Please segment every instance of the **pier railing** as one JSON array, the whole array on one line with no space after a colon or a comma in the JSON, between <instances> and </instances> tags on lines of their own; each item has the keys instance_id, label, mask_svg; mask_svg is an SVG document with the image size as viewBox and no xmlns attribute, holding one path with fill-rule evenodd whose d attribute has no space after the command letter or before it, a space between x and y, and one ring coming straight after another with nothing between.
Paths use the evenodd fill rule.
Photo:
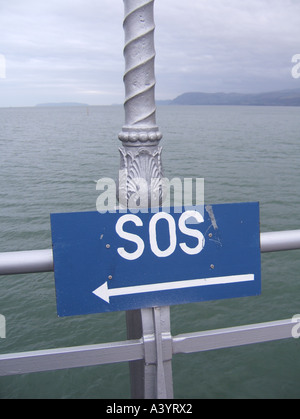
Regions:
<instances>
[{"instance_id":1,"label":"pier railing","mask_svg":"<svg viewBox=\"0 0 300 419\"><path fill-rule=\"evenodd\" d=\"M16 353L0 354L0 376L4 376L46 371L133 361L142 361L146 367L141 371L143 388L139 389L135 382L131 382L132 398L173 398L172 359L173 355L182 353L186 354L284 339L292 338L295 319L290 319L191 333L182 334L175 336L171 336L169 307L157 307L142 310L143 322L143 328L140 338L125 341L100 344ZM53 271L53 257L51 249L0 253L0 275L24 274ZM300 230L260 233L261 253L289 250L300 249Z\"/></svg>"},{"instance_id":2,"label":"pier railing","mask_svg":"<svg viewBox=\"0 0 300 419\"><path fill-rule=\"evenodd\" d=\"M103 344L4 354L0 354L0 376L12 375L123 362L130 362L131 394L133 398L173 398L172 360L173 354L199 352L283 339L292 338L294 325L299 319L292 319L177 335L171 336L169 307L152 307L126 312L128 340ZM124 0L125 15L124 20L125 42L124 50L125 64L124 82L125 86L125 123L119 136L122 145L120 149L120 171L127 176L124 185L131 184L130 188L119 186L118 200L126 209L138 191L141 202L149 202L156 193L158 202L162 201L161 188L156 187L162 179L161 147L159 143L162 136L156 124L154 89L155 85L154 64L155 55L154 40L154 21L153 10L154 0ZM52 249L0 253L0 275L25 274L54 271ZM269 252L285 250L300 249L300 230L260 233L261 252ZM136 181L141 178L145 180L142 185ZM156 179L158 183L152 183L152 179Z\"/></svg>"},{"instance_id":3,"label":"pier railing","mask_svg":"<svg viewBox=\"0 0 300 419\"><path fill-rule=\"evenodd\" d=\"M44 249L40 250L21 251L0 253L0 275L20 274L46 272L53 272L53 256L52 249ZM300 249L300 230L290 230L286 231L266 232L260 233L260 245L262 253L298 249Z\"/></svg>"}]
</instances>

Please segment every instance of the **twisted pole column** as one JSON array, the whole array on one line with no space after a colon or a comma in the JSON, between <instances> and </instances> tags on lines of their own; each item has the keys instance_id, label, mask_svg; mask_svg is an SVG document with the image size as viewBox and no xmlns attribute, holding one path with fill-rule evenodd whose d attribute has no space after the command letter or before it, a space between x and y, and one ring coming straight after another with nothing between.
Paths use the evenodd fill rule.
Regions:
<instances>
[{"instance_id":1,"label":"twisted pole column","mask_svg":"<svg viewBox=\"0 0 300 419\"><path fill-rule=\"evenodd\" d=\"M162 136L156 124L155 85L154 63L155 59L154 36L155 25L154 20L154 0L124 0L125 16L124 20L125 44L124 50L125 64L124 84L125 88L125 100L124 104L125 114L125 123L119 135L122 145L120 152L119 203L126 207L135 207L150 206L151 202L159 204L161 200L161 185L162 173L161 154L162 150L159 144Z\"/></svg>"},{"instance_id":2,"label":"twisted pole column","mask_svg":"<svg viewBox=\"0 0 300 419\"><path fill-rule=\"evenodd\" d=\"M159 144L162 136L156 124L155 85L154 63L155 59L154 36L154 0L123 0L125 9L124 27L125 35L125 45L124 49L125 65L124 83L125 87L125 123L119 135L122 145L120 149L120 164L118 194L119 204L127 208L160 206L162 201L162 173L161 154L162 150ZM173 398L172 370L170 361L159 355L162 342L160 337L161 325L165 328L170 322L170 311L168 307L159 309L151 308L126 312L127 333L128 339L145 339L145 359L130 362L131 398ZM149 334L158 336L155 346L148 343L146 338Z\"/></svg>"}]
</instances>

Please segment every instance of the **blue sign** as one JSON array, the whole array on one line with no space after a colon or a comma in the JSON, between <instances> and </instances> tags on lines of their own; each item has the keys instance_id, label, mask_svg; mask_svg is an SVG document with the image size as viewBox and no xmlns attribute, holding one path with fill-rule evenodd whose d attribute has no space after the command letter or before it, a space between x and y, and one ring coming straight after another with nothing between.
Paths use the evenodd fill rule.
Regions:
<instances>
[{"instance_id":1,"label":"blue sign","mask_svg":"<svg viewBox=\"0 0 300 419\"><path fill-rule=\"evenodd\" d=\"M57 305L58 316L65 316L135 309L158 306L258 295L261 287L260 262L259 203L237 203L237 204L204 205L204 214L196 208L178 213L174 208L167 212L162 209L156 213L127 213L121 212L101 214L97 212L87 212L51 214L51 222Z\"/></svg>"}]
</instances>

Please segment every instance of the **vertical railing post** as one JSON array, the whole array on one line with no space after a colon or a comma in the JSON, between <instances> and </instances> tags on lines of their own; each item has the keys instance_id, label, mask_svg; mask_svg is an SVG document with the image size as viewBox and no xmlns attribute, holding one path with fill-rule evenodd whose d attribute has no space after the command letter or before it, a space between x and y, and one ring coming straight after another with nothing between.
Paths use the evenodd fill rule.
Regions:
<instances>
[{"instance_id":1,"label":"vertical railing post","mask_svg":"<svg viewBox=\"0 0 300 419\"><path fill-rule=\"evenodd\" d=\"M156 124L155 85L154 63L155 59L154 36L154 0L124 0L125 15L124 20L125 44L124 50L125 66L124 82L125 88L125 123L119 135L122 145L120 149L120 164L118 194L119 206L127 208L138 208L160 206L162 201L162 177L161 148L159 144L162 136ZM164 351L162 335L166 336L170 335L170 311L168 306L160 309L152 308L126 312L127 334L129 339L144 338L145 358L141 361L134 361L130 363L131 394L133 398L173 398L173 387L171 361L172 351Z\"/></svg>"},{"instance_id":2,"label":"vertical railing post","mask_svg":"<svg viewBox=\"0 0 300 419\"><path fill-rule=\"evenodd\" d=\"M155 58L154 37L154 0L124 0L125 12L124 24L125 40L124 54L125 60L125 72L124 76L125 92L125 123L118 137L122 142L122 146L119 150L121 159L119 181L119 203L125 207L148 206L160 203L162 194L161 185L162 176L161 149L159 145L162 136L156 124L155 85L154 62Z\"/></svg>"}]
</instances>

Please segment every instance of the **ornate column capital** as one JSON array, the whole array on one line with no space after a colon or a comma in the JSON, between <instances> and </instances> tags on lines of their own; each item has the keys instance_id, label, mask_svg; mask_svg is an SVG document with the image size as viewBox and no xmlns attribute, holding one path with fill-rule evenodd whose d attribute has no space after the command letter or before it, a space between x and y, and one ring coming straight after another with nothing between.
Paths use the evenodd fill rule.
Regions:
<instances>
[{"instance_id":1,"label":"ornate column capital","mask_svg":"<svg viewBox=\"0 0 300 419\"><path fill-rule=\"evenodd\" d=\"M155 25L154 20L154 0L123 0L125 11L124 25L125 41L124 53L125 61L125 72L124 76L125 94L124 108L125 112L125 123L119 135L123 147L119 149L121 158L120 168L123 179L119 186L119 203L127 207L129 200L132 206L133 201L132 196L136 197L136 203L141 199L149 205L154 194L160 194L159 184L162 178L161 151L159 144L162 136L156 124L155 85L154 63L155 59L154 36ZM139 180L144 178L145 182ZM152 190L155 186L156 191Z\"/></svg>"}]
</instances>

